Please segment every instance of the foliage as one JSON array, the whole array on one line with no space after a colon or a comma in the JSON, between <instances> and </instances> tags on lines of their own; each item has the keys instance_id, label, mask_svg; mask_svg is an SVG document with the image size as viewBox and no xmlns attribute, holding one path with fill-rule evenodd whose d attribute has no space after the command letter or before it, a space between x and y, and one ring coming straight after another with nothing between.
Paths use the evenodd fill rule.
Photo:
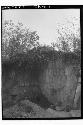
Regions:
<instances>
[{"instance_id":1,"label":"foliage","mask_svg":"<svg viewBox=\"0 0 83 125\"><path fill-rule=\"evenodd\" d=\"M27 28L24 28L22 23L18 23L16 26L11 20L9 21L5 21L2 26L2 57L4 58L8 58L12 57L12 56L17 54L18 53L25 53L29 50L39 45L38 40L39 40L39 36L37 35L36 31L31 31Z\"/></svg>"},{"instance_id":2,"label":"foliage","mask_svg":"<svg viewBox=\"0 0 83 125\"><path fill-rule=\"evenodd\" d=\"M76 22L68 22L68 25L66 25L66 24L62 26L63 25L59 26L58 26L57 30L58 36L57 43L53 43L51 44L53 48L57 47L59 51L69 52L72 51L72 52L75 51L73 52L81 51L81 43L80 32L80 28L79 24L78 26L74 23ZM79 23L80 25L80 22Z\"/></svg>"}]
</instances>

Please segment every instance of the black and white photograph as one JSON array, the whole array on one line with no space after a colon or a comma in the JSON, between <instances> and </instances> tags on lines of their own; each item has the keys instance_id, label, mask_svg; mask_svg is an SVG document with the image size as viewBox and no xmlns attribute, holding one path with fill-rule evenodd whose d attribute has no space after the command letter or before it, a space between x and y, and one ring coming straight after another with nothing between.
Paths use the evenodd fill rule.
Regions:
<instances>
[{"instance_id":1,"label":"black and white photograph","mask_svg":"<svg viewBox=\"0 0 83 125\"><path fill-rule=\"evenodd\" d=\"M35 6L2 6L1 9L1 87L2 109L2 120L9 119L29 120L38 119L81 119L81 11L80 7L69 7L47 5L39 5Z\"/></svg>"}]
</instances>

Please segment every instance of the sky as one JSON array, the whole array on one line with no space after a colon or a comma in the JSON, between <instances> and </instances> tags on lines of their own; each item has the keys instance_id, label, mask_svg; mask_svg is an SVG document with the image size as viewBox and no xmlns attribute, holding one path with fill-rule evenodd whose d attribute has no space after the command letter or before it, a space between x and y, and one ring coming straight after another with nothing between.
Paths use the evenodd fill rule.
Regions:
<instances>
[{"instance_id":1,"label":"sky","mask_svg":"<svg viewBox=\"0 0 83 125\"><path fill-rule=\"evenodd\" d=\"M80 23L78 19L79 19L80 15L80 10L78 9L11 9L9 10L3 10L2 13L2 22L4 22L4 20L12 20L16 25L19 22L23 23L23 25L33 31L37 31L37 33L40 37L39 42L42 44L46 44L48 45L52 43L52 42L56 42L57 40L57 36L58 36L57 32L57 28L60 24L61 26L66 25L64 26L68 25L69 27L69 23L67 22L71 22L76 23L76 26L79 27ZM77 29L74 29L74 33L75 31ZM76 17L76 21L75 19Z\"/></svg>"}]
</instances>

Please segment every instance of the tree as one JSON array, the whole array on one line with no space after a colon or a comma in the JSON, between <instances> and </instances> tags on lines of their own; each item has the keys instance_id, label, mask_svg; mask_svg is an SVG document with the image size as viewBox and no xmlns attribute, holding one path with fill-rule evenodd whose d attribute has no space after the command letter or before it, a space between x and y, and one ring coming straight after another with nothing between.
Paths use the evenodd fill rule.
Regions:
<instances>
[{"instance_id":1,"label":"tree","mask_svg":"<svg viewBox=\"0 0 83 125\"><path fill-rule=\"evenodd\" d=\"M52 47L55 47L53 48L57 47L59 51L69 52L72 51L74 52L81 51L81 45L80 30L80 25L79 26L80 23L79 21L79 24L76 24L74 20L74 22L69 22L68 20L67 25L66 24L64 25L58 26L57 30L58 36L57 43L52 43Z\"/></svg>"},{"instance_id":2,"label":"tree","mask_svg":"<svg viewBox=\"0 0 83 125\"><path fill-rule=\"evenodd\" d=\"M2 26L2 58L10 58L12 56L17 54L18 53L25 53L32 48L37 46L39 45L38 40L39 40L39 36L37 35L36 31L31 31L27 28L24 28L22 23L18 23L16 26L11 20L9 21L5 21Z\"/></svg>"}]
</instances>

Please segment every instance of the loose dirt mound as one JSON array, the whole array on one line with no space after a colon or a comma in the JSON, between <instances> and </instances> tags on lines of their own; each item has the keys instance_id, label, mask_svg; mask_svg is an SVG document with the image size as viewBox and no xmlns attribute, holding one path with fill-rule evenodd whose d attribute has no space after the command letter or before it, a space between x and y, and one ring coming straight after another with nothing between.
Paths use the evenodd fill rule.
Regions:
<instances>
[{"instance_id":1,"label":"loose dirt mound","mask_svg":"<svg viewBox=\"0 0 83 125\"><path fill-rule=\"evenodd\" d=\"M80 110L75 110L70 112L58 111L54 110L49 108L46 110L42 108L36 104L31 102L28 100L24 100L15 105L7 109L3 110L3 118L61 118L76 117L80 117L81 115L81 114Z\"/></svg>"}]
</instances>

